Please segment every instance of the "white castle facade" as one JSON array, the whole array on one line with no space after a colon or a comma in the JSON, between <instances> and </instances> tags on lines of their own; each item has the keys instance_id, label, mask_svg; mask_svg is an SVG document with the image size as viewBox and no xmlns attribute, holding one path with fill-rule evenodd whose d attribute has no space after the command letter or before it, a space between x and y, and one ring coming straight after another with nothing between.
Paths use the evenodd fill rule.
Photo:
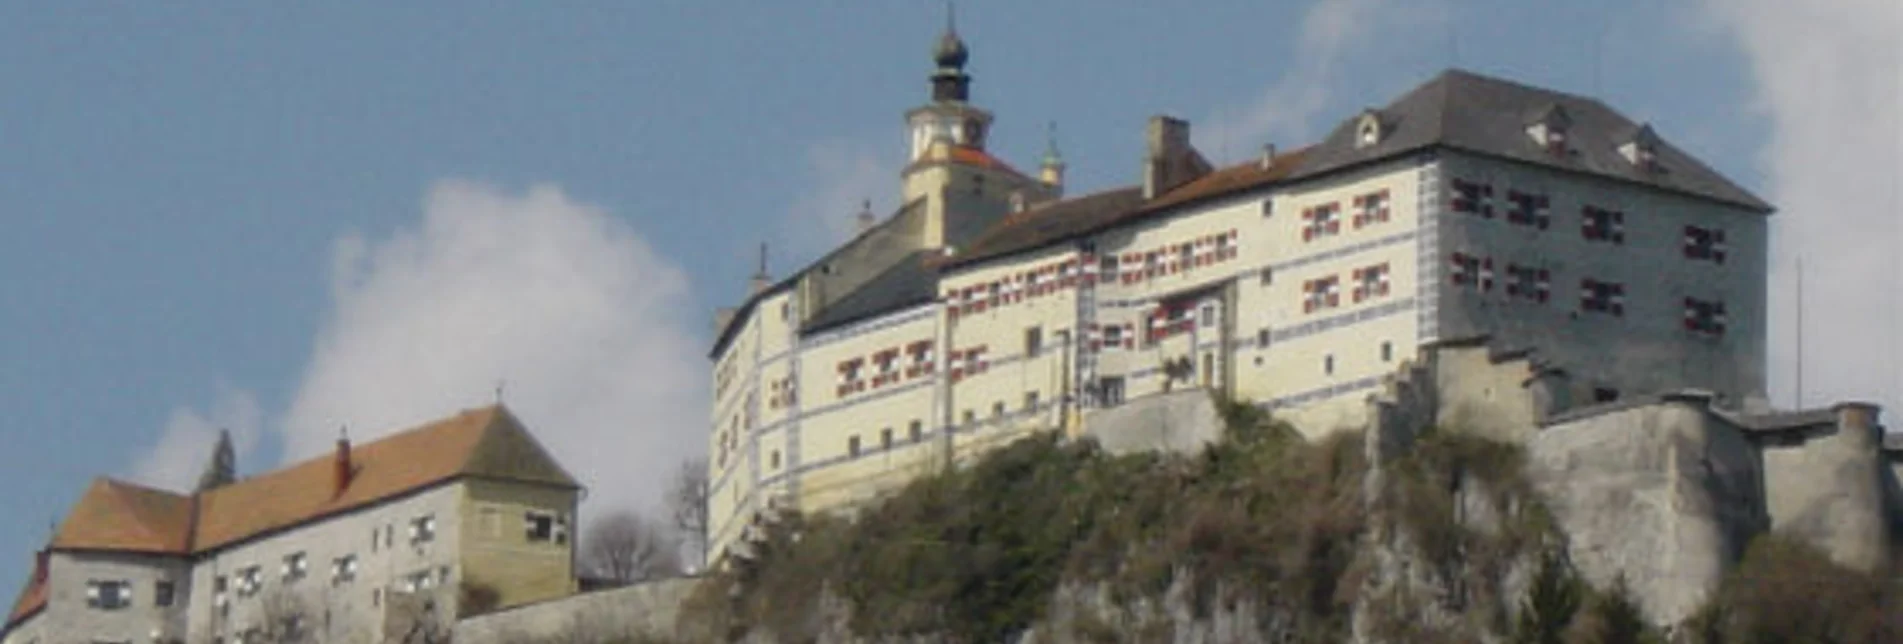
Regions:
<instances>
[{"instance_id":1,"label":"white castle facade","mask_svg":"<svg viewBox=\"0 0 1903 644\"><path fill-rule=\"evenodd\" d=\"M1134 185L1075 197L1064 195L1064 164L1052 148L1033 178L985 151L991 115L970 103L964 42L948 31L937 46L932 101L907 113L912 157L901 173L903 205L883 220L867 214L857 237L777 284L760 275L742 306L722 313L713 358L714 398L710 439L710 560L719 561L775 510L821 511L850 506L912 478L1037 431L1081 432L1103 411L1172 390L1203 389L1270 408L1312 435L1366 424L1368 396L1422 349L1444 340L1485 335L1498 345L1538 347L1547 369L1563 370L1571 400L1601 401L1696 388L1738 407L1764 397L1767 222L1772 207L1600 101L1453 70L1440 74L1383 107L1348 116L1319 143L1216 169L1190 145L1187 122L1159 116L1148 123L1146 154Z\"/></svg>"}]
</instances>

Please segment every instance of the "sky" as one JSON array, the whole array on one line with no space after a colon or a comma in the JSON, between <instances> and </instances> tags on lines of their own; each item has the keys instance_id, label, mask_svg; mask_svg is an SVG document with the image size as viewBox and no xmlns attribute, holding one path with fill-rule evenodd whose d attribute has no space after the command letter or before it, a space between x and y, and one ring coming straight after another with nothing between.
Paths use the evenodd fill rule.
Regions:
<instances>
[{"instance_id":1,"label":"sky","mask_svg":"<svg viewBox=\"0 0 1903 644\"><path fill-rule=\"evenodd\" d=\"M184 489L197 477L219 427L233 431L243 474L319 454L343 431L358 442L501 398L590 489L583 513L618 507L652 510L674 465L704 452L713 310L739 302L763 241L776 278L844 238L862 199L884 213L896 202L904 110L926 101L930 46L946 20L941 2L635 2L325 3L320 5L9 3L0 6L0 394L5 523L0 525L0 586L25 576L33 551L96 475ZM957 6L957 27L970 46L975 102L997 114L991 148L1020 167L1033 167L1053 121L1074 194L1136 182L1144 119L1158 112L1190 119L1198 146L1215 159L1239 163L1267 143L1300 146L1363 107L1382 104L1450 66L1601 98L1780 207L1773 219L1771 398L1795 404L1795 265L1804 261L1804 404L1855 398L1899 406L1897 217L1903 214L1903 99L1902 6L1892 0L1528 3L1505 0L1322 0L1314 2L967 2Z\"/></svg>"}]
</instances>

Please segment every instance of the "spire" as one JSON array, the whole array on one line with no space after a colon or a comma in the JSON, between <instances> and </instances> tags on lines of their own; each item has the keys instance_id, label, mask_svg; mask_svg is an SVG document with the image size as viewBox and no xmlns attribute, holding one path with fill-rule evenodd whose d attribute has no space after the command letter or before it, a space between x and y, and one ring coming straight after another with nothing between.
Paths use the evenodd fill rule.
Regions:
<instances>
[{"instance_id":1,"label":"spire","mask_svg":"<svg viewBox=\"0 0 1903 644\"><path fill-rule=\"evenodd\" d=\"M937 41L933 54L937 68L931 77L933 88L932 99L938 102L963 102L968 100L970 77L962 71L970 55L966 45L958 35L955 26L955 16L952 6L948 1L946 28Z\"/></svg>"},{"instance_id":2,"label":"spire","mask_svg":"<svg viewBox=\"0 0 1903 644\"><path fill-rule=\"evenodd\" d=\"M1063 160L1057 146L1056 123L1053 121L1048 124L1047 139L1047 148L1041 160L1039 178L1042 183L1052 186L1061 186L1066 165Z\"/></svg>"},{"instance_id":3,"label":"spire","mask_svg":"<svg viewBox=\"0 0 1903 644\"><path fill-rule=\"evenodd\" d=\"M766 242L760 243L758 263L756 271L751 278L751 293L757 294L767 289L770 285L770 276L767 269L767 255L768 247Z\"/></svg>"}]
</instances>

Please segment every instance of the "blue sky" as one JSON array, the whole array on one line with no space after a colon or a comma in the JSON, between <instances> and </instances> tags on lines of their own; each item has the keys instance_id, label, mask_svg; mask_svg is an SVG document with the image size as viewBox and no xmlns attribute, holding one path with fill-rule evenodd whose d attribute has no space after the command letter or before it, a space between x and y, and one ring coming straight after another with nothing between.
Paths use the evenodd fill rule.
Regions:
<instances>
[{"instance_id":1,"label":"blue sky","mask_svg":"<svg viewBox=\"0 0 1903 644\"><path fill-rule=\"evenodd\" d=\"M711 310L740 299L758 242L770 241L775 276L841 237L860 198L891 206L902 145L901 112L925 100L929 45L944 22L939 2L684 3L327 3L311 6L12 3L0 12L0 300L0 407L5 409L6 524L0 528L0 583L23 576L30 553L94 475L178 485L196 473L216 426L239 433L241 470L258 471L322 448L344 426L358 439L503 396L589 482L598 503L644 506L671 464L701 451ZM1047 122L1056 120L1074 194L1134 181L1144 118L1159 111L1189 118L1209 154L1238 161L1265 142L1299 145L1360 107L1383 103L1449 65L1600 97L1784 207L1783 220L1818 221L1847 199L1866 214L1898 211L1895 193L1873 187L1896 174L1896 55L1883 30L1903 26L1889 2L1861 0L1800 16L1770 0L1684 3L1328 0L1316 3L1209 2L1190 10L1151 2L961 3L958 26L973 50L974 101L998 114L992 148L1020 166L1033 166ZM1807 374L1818 399L1838 394L1893 401L1896 371L1865 355L1894 356L1894 301L1837 334L1872 334L1884 353L1806 344L1818 361L1859 367L1841 378ZM1874 266L1894 280L1895 262L1841 252L1815 261L1818 284ZM1873 218L1846 239L1897 238L1894 222ZM1852 173L1816 161L1845 153L1864 162Z\"/></svg>"}]
</instances>

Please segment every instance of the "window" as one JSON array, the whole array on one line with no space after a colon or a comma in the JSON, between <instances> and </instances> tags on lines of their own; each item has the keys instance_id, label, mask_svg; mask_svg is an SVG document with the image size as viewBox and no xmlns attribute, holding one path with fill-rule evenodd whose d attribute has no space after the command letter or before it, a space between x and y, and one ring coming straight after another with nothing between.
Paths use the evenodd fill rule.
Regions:
<instances>
[{"instance_id":1,"label":"window","mask_svg":"<svg viewBox=\"0 0 1903 644\"><path fill-rule=\"evenodd\" d=\"M1623 316L1623 284L1602 281L1586 278L1581 281L1581 307L1582 311L1605 313L1615 316Z\"/></svg>"},{"instance_id":2,"label":"window","mask_svg":"<svg viewBox=\"0 0 1903 644\"><path fill-rule=\"evenodd\" d=\"M1257 348L1267 348L1271 340L1271 330L1265 327L1258 330L1256 340Z\"/></svg>"},{"instance_id":3,"label":"window","mask_svg":"<svg viewBox=\"0 0 1903 644\"><path fill-rule=\"evenodd\" d=\"M894 443L894 434L892 428L888 427L881 430L881 448L888 450L892 448Z\"/></svg>"},{"instance_id":4,"label":"window","mask_svg":"<svg viewBox=\"0 0 1903 644\"><path fill-rule=\"evenodd\" d=\"M1387 190L1380 191L1357 196L1353 200L1353 204L1356 210L1352 220L1353 227L1357 229L1367 225L1390 221L1389 194Z\"/></svg>"},{"instance_id":5,"label":"window","mask_svg":"<svg viewBox=\"0 0 1903 644\"><path fill-rule=\"evenodd\" d=\"M379 529L373 526L370 532L371 538L370 540L371 550L374 553L378 551L379 543Z\"/></svg>"},{"instance_id":6,"label":"window","mask_svg":"<svg viewBox=\"0 0 1903 644\"><path fill-rule=\"evenodd\" d=\"M1451 254L1449 275L1452 285L1474 287L1482 291L1490 291L1493 284L1492 262L1490 258L1484 258L1460 252Z\"/></svg>"},{"instance_id":7,"label":"window","mask_svg":"<svg viewBox=\"0 0 1903 644\"><path fill-rule=\"evenodd\" d=\"M1027 414L1036 412L1039 405L1039 393L1036 391L1031 391L1024 394L1024 410Z\"/></svg>"},{"instance_id":8,"label":"window","mask_svg":"<svg viewBox=\"0 0 1903 644\"><path fill-rule=\"evenodd\" d=\"M261 566L253 565L237 570L237 595L242 598L250 597L258 593L262 586Z\"/></svg>"},{"instance_id":9,"label":"window","mask_svg":"<svg viewBox=\"0 0 1903 644\"><path fill-rule=\"evenodd\" d=\"M1118 257L1108 255L1101 258L1099 262L1099 281L1107 282L1118 278Z\"/></svg>"},{"instance_id":10,"label":"window","mask_svg":"<svg viewBox=\"0 0 1903 644\"><path fill-rule=\"evenodd\" d=\"M525 512L525 537L530 542L547 542L557 544L565 544L567 540L568 524L567 517L552 512L532 510Z\"/></svg>"},{"instance_id":11,"label":"window","mask_svg":"<svg viewBox=\"0 0 1903 644\"><path fill-rule=\"evenodd\" d=\"M1005 414L1005 403L1001 401L995 401L993 407L992 412L993 418L1002 418Z\"/></svg>"},{"instance_id":12,"label":"window","mask_svg":"<svg viewBox=\"0 0 1903 644\"><path fill-rule=\"evenodd\" d=\"M154 590L154 605L160 607L167 607L172 606L175 600L175 596L176 590L174 582L165 580L155 582Z\"/></svg>"},{"instance_id":13,"label":"window","mask_svg":"<svg viewBox=\"0 0 1903 644\"><path fill-rule=\"evenodd\" d=\"M1594 388L1594 401L1597 403L1607 403L1616 401L1619 397L1619 393L1617 389L1602 387Z\"/></svg>"},{"instance_id":14,"label":"window","mask_svg":"<svg viewBox=\"0 0 1903 644\"><path fill-rule=\"evenodd\" d=\"M877 370L874 380L875 386L898 381L898 364L899 350L895 348L877 353L874 357L874 363Z\"/></svg>"},{"instance_id":15,"label":"window","mask_svg":"<svg viewBox=\"0 0 1903 644\"><path fill-rule=\"evenodd\" d=\"M911 344L908 350L913 362L908 370L908 376L916 376L930 373L932 369L932 351L933 345L931 341L922 341Z\"/></svg>"},{"instance_id":16,"label":"window","mask_svg":"<svg viewBox=\"0 0 1903 644\"><path fill-rule=\"evenodd\" d=\"M1258 274L1260 286L1268 286L1272 284L1273 280L1273 269L1270 267L1263 267Z\"/></svg>"},{"instance_id":17,"label":"window","mask_svg":"<svg viewBox=\"0 0 1903 644\"><path fill-rule=\"evenodd\" d=\"M294 614L281 617L279 621L279 633L280 641L301 641L306 636L303 615Z\"/></svg>"},{"instance_id":18,"label":"window","mask_svg":"<svg viewBox=\"0 0 1903 644\"><path fill-rule=\"evenodd\" d=\"M1492 218L1493 210L1491 202L1493 191L1489 184L1454 179L1450 182L1451 198L1449 207L1452 211L1477 214L1484 218Z\"/></svg>"},{"instance_id":19,"label":"window","mask_svg":"<svg viewBox=\"0 0 1903 644\"><path fill-rule=\"evenodd\" d=\"M1335 367L1335 361L1332 354L1328 354L1324 356L1323 370L1325 375L1333 375Z\"/></svg>"},{"instance_id":20,"label":"window","mask_svg":"<svg viewBox=\"0 0 1903 644\"><path fill-rule=\"evenodd\" d=\"M1508 264L1506 271L1507 280L1505 290L1509 297L1543 303L1548 302L1550 287L1550 270L1538 267L1514 264Z\"/></svg>"},{"instance_id":21,"label":"window","mask_svg":"<svg viewBox=\"0 0 1903 644\"><path fill-rule=\"evenodd\" d=\"M102 581L98 579L87 582L87 601L90 608L105 610L116 610L125 608L131 605L130 583L123 580Z\"/></svg>"},{"instance_id":22,"label":"window","mask_svg":"<svg viewBox=\"0 0 1903 644\"><path fill-rule=\"evenodd\" d=\"M393 547L394 541L394 528L393 524L387 524L384 528L384 547L386 548Z\"/></svg>"},{"instance_id":23,"label":"window","mask_svg":"<svg viewBox=\"0 0 1903 644\"><path fill-rule=\"evenodd\" d=\"M1123 345L1123 327L1119 325L1111 325L1103 328L1105 345L1111 347L1118 347Z\"/></svg>"},{"instance_id":24,"label":"window","mask_svg":"<svg viewBox=\"0 0 1903 644\"><path fill-rule=\"evenodd\" d=\"M922 440L923 435L922 422L918 420L913 420L910 424L908 434L910 441L915 442Z\"/></svg>"},{"instance_id":25,"label":"window","mask_svg":"<svg viewBox=\"0 0 1903 644\"><path fill-rule=\"evenodd\" d=\"M1508 202L1507 223L1535 227L1540 230L1545 230L1549 226L1550 220L1548 209L1549 200L1546 195L1509 190L1507 196Z\"/></svg>"},{"instance_id":26,"label":"window","mask_svg":"<svg viewBox=\"0 0 1903 644\"><path fill-rule=\"evenodd\" d=\"M1180 245L1178 249L1178 263L1183 270L1187 270L1194 266L1194 250L1192 245L1186 243Z\"/></svg>"},{"instance_id":27,"label":"window","mask_svg":"<svg viewBox=\"0 0 1903 644\"><path fill-rule=\"evenodd\" d=\"M1207 304L1200 308L1200 326L1204 328L1214 327L1216 323L1215 305Z\"/></svg>"},{"instance_id":28,"label":"window","mask_svg":"<svg viewBox=\"0 0 1903 644\"><path fill-rule=\"evenodd\" d=\"M860 455L861 451L861 443L859 435L853 435L849 437L847 444L847 452L850 457L856 457Z\"/></svg>"},{"instance_id":29,"label":"window","mask_svg":"<svg viewBox=\"0 0 1903 644\"><path fill-rule=\"evenodd\" d=\"M1302 215L1304 223L1302 234L1304 242L1326 236L1337 235L1340 231L1340 206L1338 202L1332 202L1315 206L1305 210Z\"/></svg>"},{"instance_id":30,"label":"window","mask_svg":"<svg viewBox=\"0 0 1903 644\"><path fill-rule=\"evenodd\" d=\"M850 392L860 378L860 370L864 359L856 358L839 363L838 367L842 395Z\"/></svg>"},{"instance_id":31,"label":"window","mask_svg":"<svg viewBox=\"0 0 1903 644\"><path fill-rule=\"evenodd\" d=\"M225 603L224 597L228 590L229 585L227 576L215 576L213 586L214 602L221 605Z\"/></svg>"},{"instance_id":32,"label":"window","mask_svg":"<svg viewBox=\"0 0 1903 644\"><path fill-rule=\"evenodd\" d=\"M1623 212L1588 205L1582 207L1582 235L1585 240L1624 244L1623 228Z\"/></svg>"},{"instance_id":33,"label":"window","mask_svg":"<svg viewBox=\"0 0 1903 644\"><path fill-rule=\"evenodd\" d=\"M428 569L405 575L401 583L401 592L408 593L430 590L436 586L436 580Z\"/></svg>"},{"instance_id":34,"label":"window","mask_svg":"<svg viewBox=\"0 0 1903 644\"><path fill-rule=\"evenodd\" d=\"M781 321L787 321L790 316L790 307L789 303L783 302L779 308Z\"/></svg>"},{"instance_id":35,"label":"window","mask_svg":"<svg viewBox=\"0 0 1903 644\"><path fill-rule=\"evenodd\" d=\"M411 519L409 530L409 538L412 545L434 541L436 523L432 514Z\"/></svg>"},{"instance_id":36,"label":"window","mask_svg":"<svg viewBox=\"0 0 1903 644\"><path fill-rule=\"evenodd\" d=\"M281 578L284 583L290 583L300 580L307 575L307 558L304 552L297 552L284 557L281 569Z\"/></svg>"},{"instance_id":37,"label":"window","mask_svg":"<svg viewBox=\"0 0 1903 644\"><path fill-rule=\"evenodd\" d=\"M1392 362L1392 343L1389 341L1383 341L1380 347L1380 358L1382 362Z\"/></svg>"},{"instance_id":38,"label":"window","mask_svg":"<svg viewBox=\"0 0 1903 644\"><path fill-rule=\"evenodd\" d=\"M968 426L977 424L977 419L975 411L968 409L963 412L963 424Z\"/></svg>"},{"instance_id":39,"label":"window","mask_svg":"<svg viewBox=\"0 0 1903 644\"><path fill-rule=\"evenodd\" d=\"M1041 327L1031 327L1025 331L1025 348L1024 350L1026 358L1036 358L1041 352L1042 338Z\"/></svg>"},{"instance_id":40,"label":"window","mask_svg":"<svg viewBox=\"0 0 1903 644\"><path fill-rule=\"evenodd\" d=\"M1710 229L1689 225L1684 227L1685 235L1683 253L1686 258L1697 260L1709 260L1719 264L1724 263L1726 254L1724 230Z\"/></svg>"},{"instance_id":41,"label":"window","mask_svg":"<svg viewBox=\"0 0 1903 644\"><path fill-rule=\"evenodd\" d=\"M1324 278L1309 280L1304 283L1304 312L1309 313L1339 306L1339 276L1330 276Z\"/></svg>"},{"instance_id":42,"label":"window","mask_svg":"<svg viewBox=\"0 0 1903 644\"><path fill-rule=\"evenodd\" d=\"M1380 265L1370 266L1354 270L1353 275L1355 286L1352 296L1354 302L1358 303L1366 300L1389 295L1390 285L1389 278L1390 270L1389 265L1385 263Z\"/></svg>"},{"instance_id":43,"label":"window","mask_svg":"<svg viewBox=\"0 0 1903 644\"><path fill-rule=\"evenodd\" d=\"M1719 336L1724 333L1726 322L1724 302L1686 297L1684 301L1685 309L1683 326L1687 331L1714 336Z\"/></svg>"},{"instance_id":44,"label":"window","mask_svg":"<svg viewBox=\"0 0 1903 644\"><path fill-rule=\"evenodd\" d=\"M1264 199L1261 203L1260 208L1261 216L1265 218L1271 217L1274 213L1274 203L1272 199Z\"/></svg>"},{"instance_id":45,"label":"window","mask_svg":"<svg viewBox=\"0 0 1903 644\"><path fill-rule=\"evenodd\" d=\"M337 585L354 581L356 577L357 567L357 559L354 554L334 559L332 563L331 584Z\"/></svg>"},{"instance_id":46,"label":"window","mask_svg":"<svg viewBox=\"0 0 1903 644\"><path fill-rule=\"evenodd\" d=\"M1115 406L1124 401L1124 379L1120 377L1105 377L1099 381L1099 395L1103 406Z\"/></svg>"}]
</instances>

